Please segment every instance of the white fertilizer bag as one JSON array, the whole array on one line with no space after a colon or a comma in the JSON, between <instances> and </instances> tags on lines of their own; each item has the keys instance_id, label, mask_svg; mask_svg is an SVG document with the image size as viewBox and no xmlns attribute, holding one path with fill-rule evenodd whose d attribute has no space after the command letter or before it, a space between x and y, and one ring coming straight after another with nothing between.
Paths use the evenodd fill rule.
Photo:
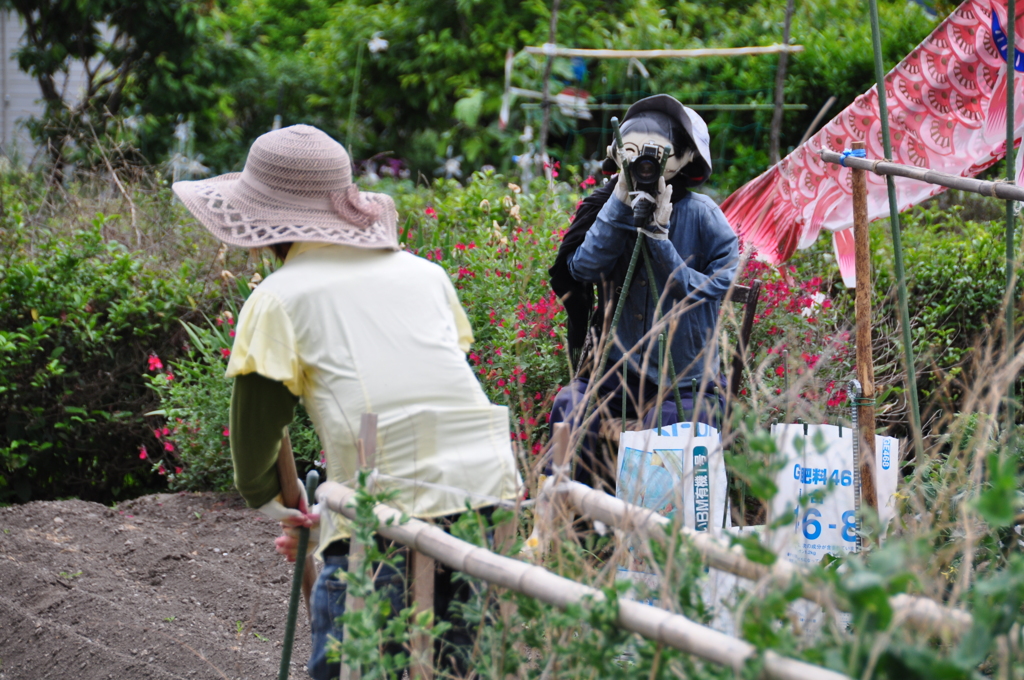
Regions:
<instances>
[{"instance_id":1,"label":"white fertilizer bag","mask_svg":"<svg viewBox=\"0 0 1024 680\"><path fill-rule=\"evenodd\" d=\"M779 451L786 462L775 478L779 491L772 501L769 526L789 512L794 518L795 522L772 532L771 544L781 557L797 564L816 564L827 554L839 556L856 550L855 496L853 466L853 430L831 425L782 424L773 426L772 431ZM876 455L875 480L881 522L884 527L895 515L894 497L897 485L899 457L898 440L890 437L875 436ZM809 495L813 500L801 506L801 499Z\"/></svg>"},{"instance_id":2,"label":"white fertilizer bag","mask_svg":"<svg viewBox=\"0 0 1024 680\"><path fill-rule=\"evenodd\" d=\"M698 531L705 531L726 526L727 480L719 431L702 423L681 423L665 427L661 430L627 431L620 434L617 472L616 497L629 503L653 510L668 517L673 517L682 510L682 524Z\"/></svg>"}]
</instances>

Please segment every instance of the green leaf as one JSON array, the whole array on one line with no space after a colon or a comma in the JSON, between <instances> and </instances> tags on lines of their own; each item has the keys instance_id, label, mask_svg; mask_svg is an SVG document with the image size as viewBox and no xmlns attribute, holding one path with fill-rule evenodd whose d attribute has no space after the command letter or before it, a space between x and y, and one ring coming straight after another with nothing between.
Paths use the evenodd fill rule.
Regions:
<instances>
[{"instance_id":1,"label":"green leaf","mask_svg":"<svg viewBox=\"0 0 1024 680\"><path fill-rule=\"evenodd\" d=\"M988 524L994 527L1004 527L1012 524L1020 506L1020 499L1017 493L1017 482L1015 468L1009 459L1001 461L999 454L992 454L987 457L987 466L989 474L989 488L980 495L975 503L975 507Z\"/></svg>"}]
</instances>

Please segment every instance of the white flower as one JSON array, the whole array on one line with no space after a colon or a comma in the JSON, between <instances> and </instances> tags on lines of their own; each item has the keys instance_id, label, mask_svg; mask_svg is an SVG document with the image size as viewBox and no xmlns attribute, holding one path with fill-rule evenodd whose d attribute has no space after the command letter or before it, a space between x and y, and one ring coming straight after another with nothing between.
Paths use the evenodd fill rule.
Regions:
<instances>
[{"instance_id":1,"label":"white flower","mask_svg":"<svg viewBox=\"0 0 1024 680\"><path fill-rule=\"evenodd\" d=\"M386 51L389 46L389 42L381 37L381 32L376 32L369 42L368 47L371 53L375 54Z\"/></svg>"}]
</instances>

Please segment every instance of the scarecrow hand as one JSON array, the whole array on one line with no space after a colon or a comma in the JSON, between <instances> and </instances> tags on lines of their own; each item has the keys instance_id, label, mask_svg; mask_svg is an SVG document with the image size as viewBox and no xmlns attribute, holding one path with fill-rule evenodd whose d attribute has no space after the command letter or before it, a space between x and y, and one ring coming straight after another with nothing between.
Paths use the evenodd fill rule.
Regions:
<instances>
[{"instance_id":1,"label":"scarecrow hand","mask_svg":"<svg viewBox=\"0 0 1024 680\"><path fill-rule=\"evenodd\" d=\"M295 562L299 541L299 527L306 526L309 530L309 539L307 549L307 554L311 554L316 548L319 542L320 526L320 507L317 505L312 508L310 513L305 514L304 518L311 520L312 524L305 525L286 520L281 522L282 535L275 539L275 551L279 554L284 555L288 562Z\"/></svg>"},{"instance_id":2,"label":"scarecrow hand","mask_svg":"<svg viewBox=\"0 0 1024 680\"><path fill-rule=\"evenodd\" d=\"M310 518L314 516L308 513L308 502L304 487L300 480L299 487L302 491L298 509L289 508L284 505L280 494L270 501L259 508L260 512L269 518L278 522L287 523L292 526L301 526L312 527L314 522L319 520L317 514L315 520Z\"/></svg>"},{"instance_id":3,"label":"scarecrow hand","mask_svg":"<svg viewBox=\"0 0 1024 680\"><path fill-rule=\"evenodd\" d=\"M656 240L665 240L668 238L669 226L672 210L671 196L673 188L666 185L664 177L659 179L659 190L653 215L649 229L640 230L649 237Z\"/></svg>"},{"instance_id":4,"label":"scarecrow hand","mask_svg":"<svg viewBox=\"0 0 1024 680\"><path fill-rule=\"evenodd\" d=\"M613 196L626 205L630 205L630 200L626 185L627 184L623 176L622 171L617 175L617 180L613 190Z\"/></svg>"}]
</instances>

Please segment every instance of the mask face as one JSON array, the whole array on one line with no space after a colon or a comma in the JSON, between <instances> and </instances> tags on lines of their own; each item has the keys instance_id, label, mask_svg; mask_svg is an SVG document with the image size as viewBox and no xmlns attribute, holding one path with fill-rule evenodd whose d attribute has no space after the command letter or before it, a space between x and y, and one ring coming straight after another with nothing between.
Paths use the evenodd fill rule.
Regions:
<instances>
[{"instance_id":1,"label":"mask face","mask_svg":"<svg viewBox=\"0 0 1024 680\"><path fill-rule=\"evenodd\" d=\"M620 153L615 144L608 147L608 156L613 159L621 171L624 159L631 162L642 154L645 146L654 145L663 150L671 146L672 152L667 161L663 175L667 180L673 177L694 158L694 152L684 140L674 140L672 121L666 115L655 112L647 112L625 121L622 126L622 134L623 148ZM677 156L681 143L686 149Z\"/></svg>"}]
</instances>

